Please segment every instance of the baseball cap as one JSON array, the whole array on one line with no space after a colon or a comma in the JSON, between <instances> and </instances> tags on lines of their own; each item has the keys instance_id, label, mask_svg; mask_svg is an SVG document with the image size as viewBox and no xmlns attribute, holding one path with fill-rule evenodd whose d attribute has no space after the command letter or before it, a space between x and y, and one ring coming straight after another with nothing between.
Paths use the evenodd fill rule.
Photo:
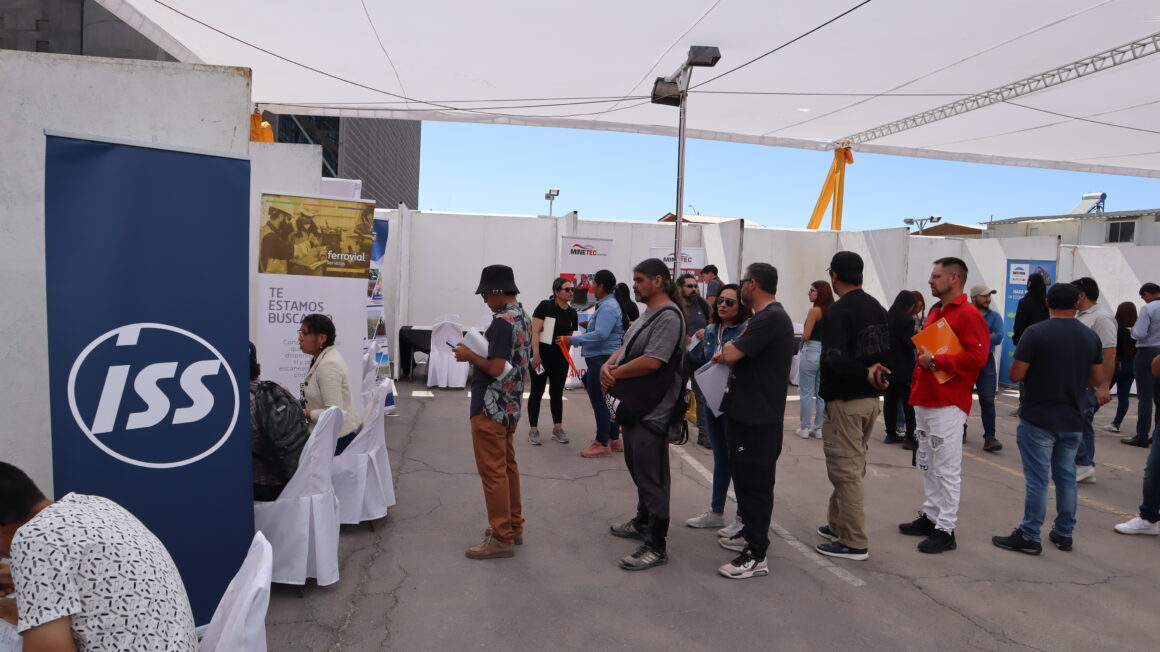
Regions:
<instances>
[{"instance_id":1,"label":"baseball cap","mask_svg":"<svg viewBox=\"0 0 1160 652\"><path fill-rule=\"evenodd\" d=\"M997 294L997 291L990 288L987 285L981 284L980 285L976 285L971 288L969 294L971 298L978 296Z\"/></svg>"}]
</instances>

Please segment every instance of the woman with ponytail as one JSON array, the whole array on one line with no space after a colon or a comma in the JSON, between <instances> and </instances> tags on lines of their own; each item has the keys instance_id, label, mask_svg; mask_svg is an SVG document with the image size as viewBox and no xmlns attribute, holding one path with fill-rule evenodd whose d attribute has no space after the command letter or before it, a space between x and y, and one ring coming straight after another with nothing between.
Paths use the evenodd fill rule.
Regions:
<instances>
[{"instance_id":1,"label":"woman with ponytail","mask_svg":"<svg viewBox=\"0 0 1160 652\"><path fill-rule=\"evenodd\" d=\"M587 458L608 457L614 452L623 452L623 446L619 436L619 429L605 401L600 384L600 371L602 366L621 345L621 340L626 328L622 310L614 293L617 283L614 275L609 270L600 270L589 278L590 289L597 300L595 312L588 321L585 332L575 337L565 335L558 339L567 347L579 345L587 367L584 382L593 410L597 436L590 446L580 452L581 456Z\"/></svg>"}]
</instances>

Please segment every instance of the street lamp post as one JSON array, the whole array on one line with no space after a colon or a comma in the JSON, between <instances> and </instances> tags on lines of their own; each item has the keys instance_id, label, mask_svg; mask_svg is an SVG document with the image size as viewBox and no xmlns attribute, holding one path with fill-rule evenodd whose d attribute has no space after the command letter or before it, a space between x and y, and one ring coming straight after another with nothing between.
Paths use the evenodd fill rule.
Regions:
<instances>
[{"instance_id":1,"label":"street lamp post","mask_svg":"<svg viewBox=\"0 0 1160 652\"><path fill-rule=\"evenodd\" d=\"M926 223L937 223L941 220L941 216L932 216L925 218L906 218L903 220L905 224L909 226L918 225L919 231L919 235L923 235L924 230Z\"/></svg>"},{"instance_id":2,"label":"street lamp post","mask_svg":"<svg viewBox=\"0 0 1160 652\"><path fill-rule=\"evenodd\" d=\"M718 47L711 46L690 46L686 61L669 77L659 77L655 80L651 99L652 103L679 107L677 181L676 202L676 220L674 238L674 252L673 275L674 280L679 276L682 256L682 230L684 207L683 197L686 127L686 109L689 84L693 67L714 67L721 57Z\"/></svg>"},{"instance_id":3,"label":"street lamp post","mask_svg":"<svg viewBox=\"0 0 1160 652\"><path fill-rule=\"evenodd\" d=\"M549 201L549 217L553 217L553 211L554 199L558 196L560 192L558 188L550 188L545 195L545 199Z\"/></svg>"}]
</instances>

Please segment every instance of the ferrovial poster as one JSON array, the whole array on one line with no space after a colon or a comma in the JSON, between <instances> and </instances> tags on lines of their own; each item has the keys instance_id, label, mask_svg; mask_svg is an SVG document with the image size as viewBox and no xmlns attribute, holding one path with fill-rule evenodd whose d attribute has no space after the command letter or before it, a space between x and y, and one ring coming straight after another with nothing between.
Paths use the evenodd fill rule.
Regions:
<instances>
[{"instance_id":1,"label":"ferrovial poster","mask_svg":"<svg viewBox=\"0 0 1160 652\"><path fill-rule=\"evenodd\" d=\"M1008 375L1013 360L1015 345L1012 339L1016 314L1019 301L1026 295L1028 278L1032 273L1038 273L1043 275L1049 288L1055 281L1056 271L1056 261L1008 260L1006 286L1003 310L1005 332L1001 352L999 378L999 383L1015 385Z\"/></svg>"},{"instance_id":2,"label":"ferrovial poster","mask_svg":"<svg viewBox=\"0 0 1160 652\"><path fill-rule=\"evenodd\" d=\"M682 248L681 257L680 272L698 274L707 265L705 249L698 247ZM649 256L661 259L671 270L673 266L675 255L672 247L651 247Z\"/></svg>"},{"instance_id":3,"label":"ferrovial poster","mask_svg":"<svg viewBox=\"0 0 1160 652\"><path fill-rule=\"evenodd\" d=\"M343 356L351 373L352 394L356 409L361 409L361 359L368 328L366 309L370 281L374 202L367 200L350 200L269 194L263 193L261 204L258 269L260 295L257 350L263 379L276 381L298 396L312 359L298 348L297 333L302 317L312 313L326 314L336 326L336 345Z\"/></svg>"},{"instance_id":4,"label":"ferrovial poster","mask_svg":"<svg viewBox=\"0 0 1160 652\"><path fill-rule=\"evenodd\" d=\"M242 563L254 533L248 409L248 231L250 165L246 159L83 138L47 136L45 154L45 251L47 330L51 427L21 436L52 438L55 498L74 492L108 497L132 513L162 541L179 568L197 624L207 624L230 581Z\"/></svg>"}]
</instances>

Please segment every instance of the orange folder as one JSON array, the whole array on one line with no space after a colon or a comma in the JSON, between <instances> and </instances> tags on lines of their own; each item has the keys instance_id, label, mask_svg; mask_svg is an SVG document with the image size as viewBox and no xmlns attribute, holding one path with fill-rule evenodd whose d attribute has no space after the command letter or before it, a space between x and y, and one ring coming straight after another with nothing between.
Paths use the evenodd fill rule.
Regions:
<instances>
[{"instance_id":1,"label":"orange folder","mask_svg":"<svg viewBox=\"0 0 1160 652\"><path fill-rule=\"evenodd\" d=\"M921 353L930 353L934 355L955 355L964 351L957 337L945 319L939 319L914 336L912 340ZM938 369L932 372L938 382L942 384L951 379L954 375Z\"/></svg>"},{"instance_id":2,"label":"orange folder","mask_svg":"<svg viewBox=\"0 0 1160 652\"><path fill-rule=\"evenodd\" d=\"M563 353L564 357L572 371L578 379L580 375L570 354L569 347L565 346L562 340L557 340L559 347Z\"/></svg>"}]
</instances>

